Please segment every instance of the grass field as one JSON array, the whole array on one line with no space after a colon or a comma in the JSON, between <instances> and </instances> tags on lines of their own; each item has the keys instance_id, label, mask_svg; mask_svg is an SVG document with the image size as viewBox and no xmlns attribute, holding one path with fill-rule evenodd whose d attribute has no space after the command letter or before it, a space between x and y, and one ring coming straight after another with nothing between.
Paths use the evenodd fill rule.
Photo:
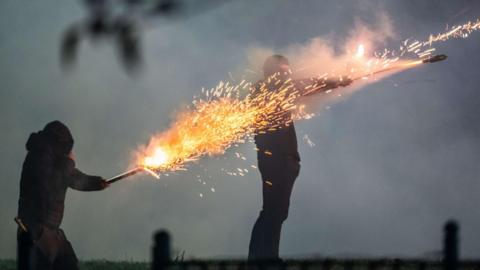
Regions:
<instances>
[{"instance_id":1,"label":"grass field","mask_svg":"<svg viewBox=\"0 0 480 270\"><path fill-rule=\"evenodd\" d=\"M150 270L150 264L146 262L130 262L126 261L122 262L117 262L96 260L94 261L83 261L79 263L80 269L83 270ZM0 270L16 270L16 264L14 260L0 260Z\"/></svg>"}]
</instances>

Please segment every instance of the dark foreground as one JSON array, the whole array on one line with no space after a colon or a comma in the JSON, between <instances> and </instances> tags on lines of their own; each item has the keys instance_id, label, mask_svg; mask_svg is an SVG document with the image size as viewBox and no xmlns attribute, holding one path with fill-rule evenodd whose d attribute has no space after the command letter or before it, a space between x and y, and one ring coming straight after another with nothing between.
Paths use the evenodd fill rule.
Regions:
<instances>
[{"instance_id":1,"label":"dark foreground","mask_svg":"<svg viewBox=\"0 0 480 270\"><path fill-rule=\"evenodd\" d=\"M216 261L190 261L174 262L166 269L175 270L243 270L247 269L256 270L273 270L277 269L286 270L445 270L441 260L412 260L386 259L356 259L352 260L344 259L299 260L288 260L284 263L274 262L258 262L248 266L245 261L238 260ZM81 270L143 270L152 269L150 263L146 262L122 261L90 260L92 261L81 261L79 265ZM453 270L480 270L480 260L461 261ZM15 260L0 260L0 270L16 270Z\"/></svg>"},{"instance_id":2,"label":"dark foreground","mask_svg":"<svg viewBox=\"0 0 480 270\"><path fill-rule=\"evenodd\" d=\"M150 270L150 264L146 262L118 261L112 261L97 260L93 261L81 261L79 265L81 270ZM0 260L0 270L16 270L16 264L15 260Z\"/></svg>"}]
</instances>

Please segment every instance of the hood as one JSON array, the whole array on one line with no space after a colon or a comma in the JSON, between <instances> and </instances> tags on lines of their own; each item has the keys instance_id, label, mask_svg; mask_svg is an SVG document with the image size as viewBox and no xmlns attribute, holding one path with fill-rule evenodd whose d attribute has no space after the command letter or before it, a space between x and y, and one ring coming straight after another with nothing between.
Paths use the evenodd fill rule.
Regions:
<instances>
[{"instance_id":1,"label":"hood","mask_svg":"<svg viewBox=\"0 0 480 270\"><path fill-rule=\"evenodd\" d=\"M48 143L42 134L41 130L40 132L32 133L31 133L27 141L26 146L27 151L40 152L47 150L49 148L49 144Z\"/></svg>"},{"instance_id":2,"label":"hood","mask_svg":"<svg viewBox=\"0 0 480 270\"><path fill-rule=\"evenodd\" d=\"M64 124L59 121L54 121L47 124L44 129L38 132L31 134L27 142L26 147L28 151L43 151L50 148L59 156L64 156L68 155L71 151L73 147L74 141L70 131Z\"/></svg>"}]
</instances>

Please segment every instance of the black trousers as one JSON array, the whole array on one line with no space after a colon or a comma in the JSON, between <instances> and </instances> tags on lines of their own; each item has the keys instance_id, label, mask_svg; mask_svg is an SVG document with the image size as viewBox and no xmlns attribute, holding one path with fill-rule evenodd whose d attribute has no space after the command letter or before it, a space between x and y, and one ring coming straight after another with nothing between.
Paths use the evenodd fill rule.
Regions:
<instances>
[{"instance_id":1,"label":"black trousers","mask_svg":"<svg viewBox=\"0 0 480 270\"><path fill-rule=\"evenodd\" d=\"M62 230L57 229L55 230L50 230L42 232L42 234L50 234L48 238L55 238L54 242L44 246L43 250L36 245L33 240L31 234L21 231L17 232L17 270L78 270L78 260L70 242L66 238ZM54 249L56 254L54 258L49 257L45 254L51 250L45 250L45 246L49 246ZM41 238L46 235L42 235Z\"/></svg>"},{"instance_id":2,"label":"black trousers","mask_svg":"<svg viewBox=\"0 0 480 270\"><path fill-rule=\"evenodd\" d=\"M279 247L282 224L287 219L291 195L294 183L299 173L300 165L298 160L287 156L282 158L259 158L258 163L262 179L263 201L263 206L253 228L250 242L248 260L274 260L279 259Z\"/></svg>"}]
</instances>

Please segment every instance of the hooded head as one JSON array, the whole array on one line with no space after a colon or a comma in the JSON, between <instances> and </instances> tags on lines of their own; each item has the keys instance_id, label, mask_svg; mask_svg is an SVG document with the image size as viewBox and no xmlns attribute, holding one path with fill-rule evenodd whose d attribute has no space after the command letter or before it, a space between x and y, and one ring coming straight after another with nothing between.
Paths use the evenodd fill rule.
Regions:
<instances>
[{"instance_id":1,"label":"hooded head","mask_svg":"<svg viewBox=\"0 0 480 270\"><path fill-rule=\"evenodd\" d=\"M73 148L74 141L71 133L67 126L61 122L57 120L49 123L44 127L43 131L44 135L49 143L55 148L55 151L62 155L68 155Z\"/></svg>"},{"instance_id":2,"label":"hooded head","mask_svg":"<svg viewBox=\"0 0 480 270\"><path fill-rule=\"evenodd\" d=\"M73 138L70 131L66 125L59 121L54 121L47 124L44 129L36 133L32 133L27 143L27 150L31 151L34 150L41 150L50 147L56 155L61 156L66 156L72 151L74 142Z\"/></svg>"},{"instance_id":3,"label":"hooded head","mask_svg":"<svg viewBox=\"0 0 480 270\"><path fill-rule=\"evenodd\" d=\"M265 62L263 67L264 77L267 78L275 74L278 74L280 80L287 78L290 74L291 73L288 59L284 56L280 55L273 55L269 57L268 57Z\"/></svg>"}]
</instances>

